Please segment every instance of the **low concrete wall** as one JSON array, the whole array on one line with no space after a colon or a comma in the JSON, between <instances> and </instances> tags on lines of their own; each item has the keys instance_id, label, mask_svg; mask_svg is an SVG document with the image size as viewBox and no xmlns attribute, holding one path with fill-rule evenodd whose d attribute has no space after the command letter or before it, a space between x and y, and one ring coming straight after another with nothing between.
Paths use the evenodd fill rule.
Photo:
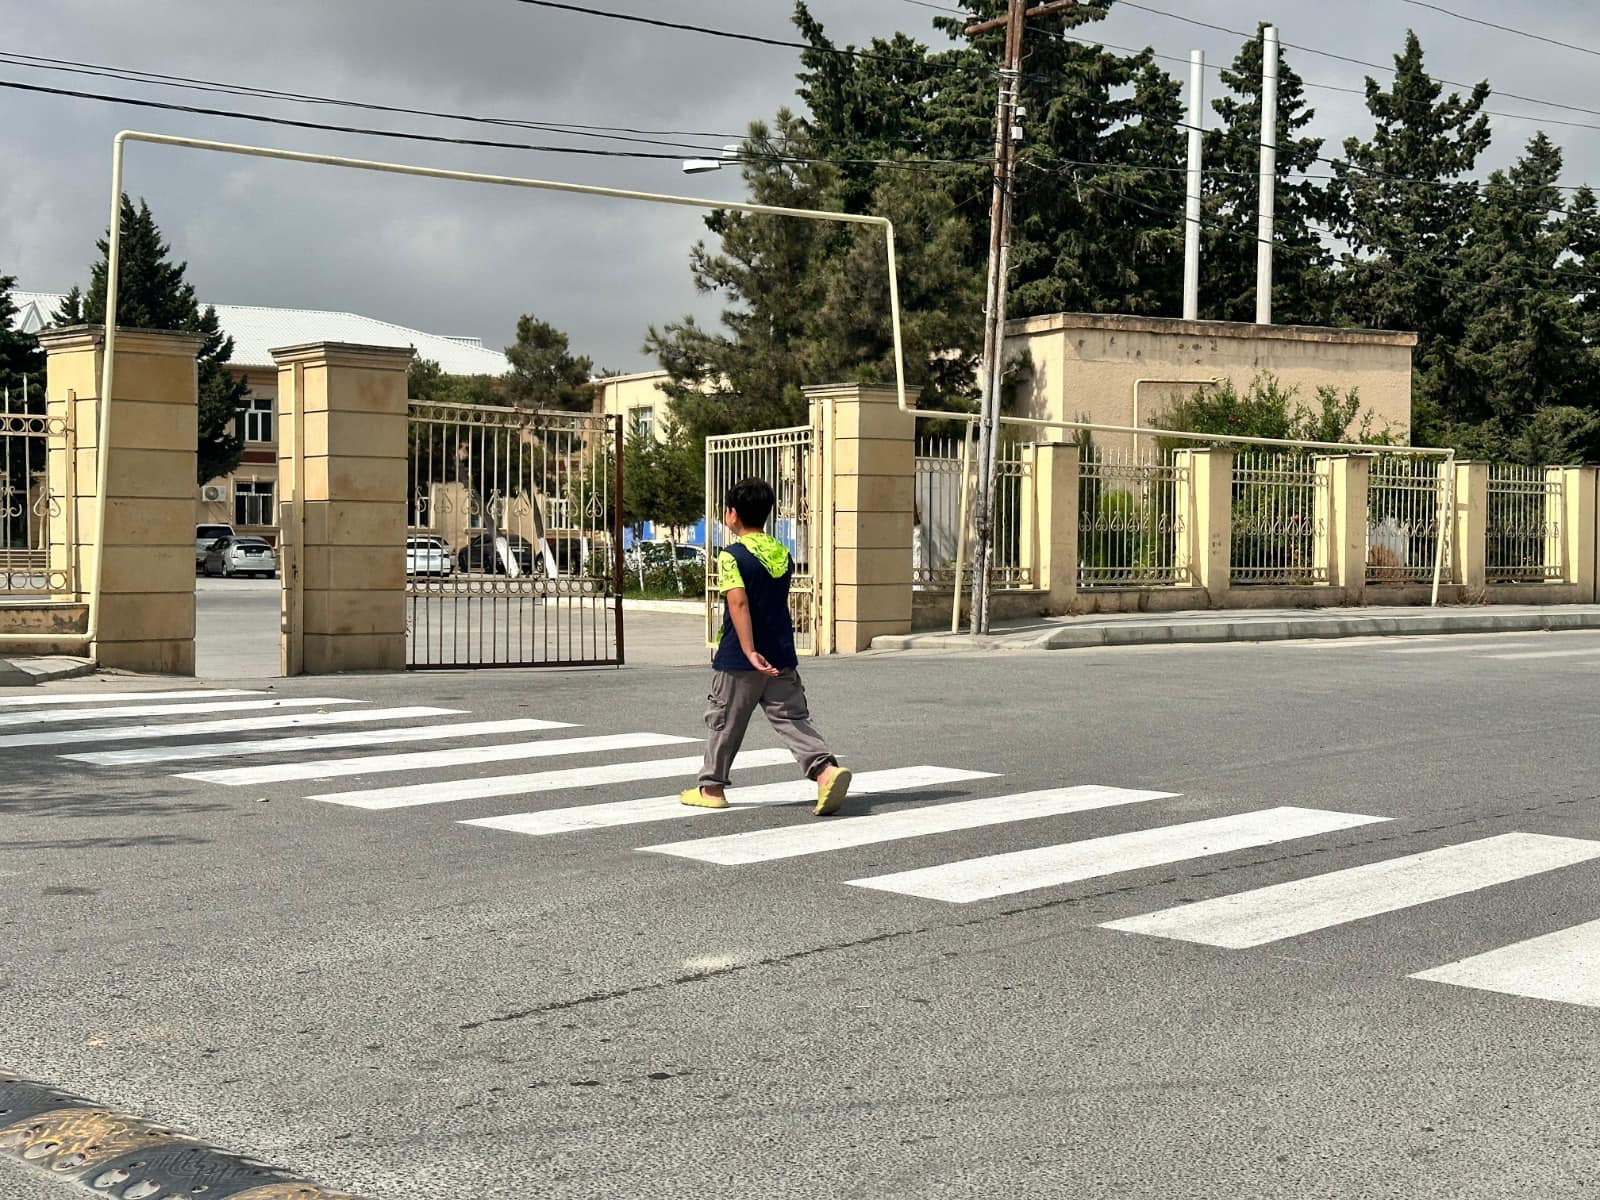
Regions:
<instances>
[{"instance_id":1,"label":"low concrete wall","mask_svg":"<svg viewBox=\"0 0 1600 1200\"><path fill-rule=\"evenodd\" d=\"M995 591L991 593L991 620L1021 620L1048 615L1048 593L1041 590ZM914 594L912 626L915 631L948 631L950 627L953 600L950 592L917 590ZM963 623L965 624L969 598L963 593Z\"/></svg>"},{"instance_id":2,"label":"low concrete wall","mask_svg":"<svg viewBox=\"0 0 1600 1200\"><path fill-rule=\"evenodd\" d=\"M84 653L83 635L87 632L88 606L82 603L41 601L37 603L7 603L0 606L0 653L34 656L63 655L78 655ZM60 642L7 642L7 633L31 635L60 635Z\"/></svg>"}]
</instances>

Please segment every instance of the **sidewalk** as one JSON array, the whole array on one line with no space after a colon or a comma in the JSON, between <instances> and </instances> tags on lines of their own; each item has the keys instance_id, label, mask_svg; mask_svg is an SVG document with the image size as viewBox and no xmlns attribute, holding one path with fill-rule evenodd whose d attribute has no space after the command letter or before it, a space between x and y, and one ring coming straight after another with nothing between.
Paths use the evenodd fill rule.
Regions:
<instances>
[{"instance_id":1,"label":"sidewalk","mask_svg":"<svg viewBox=\"0 0 1600 1200\"><path fill-rule=\"evenodd\" d=\"M1499 605L1438 608L1392 607L1194 611L1157 614L1139 613L1048 618L994 624L987 636L930 632L878 637L872 642L873 651L1054 650L1109 646L1223 642L1252 642L1394 635L1424 635L1600 629L1600 605Z\"/></svg>"},{"instance_id":2,"label":"sidewalk","mask_svg":"<svg viewBox=\"0 0 1600 1200\"><path fill-rule=\"evenodd\" d=\"M45 657L14 656L9 658L0 657L0 688L35 685L39 683L81 677L94 674L95 670L93 663L86 659L63 656Z\"/></svg>"}]
</instances>

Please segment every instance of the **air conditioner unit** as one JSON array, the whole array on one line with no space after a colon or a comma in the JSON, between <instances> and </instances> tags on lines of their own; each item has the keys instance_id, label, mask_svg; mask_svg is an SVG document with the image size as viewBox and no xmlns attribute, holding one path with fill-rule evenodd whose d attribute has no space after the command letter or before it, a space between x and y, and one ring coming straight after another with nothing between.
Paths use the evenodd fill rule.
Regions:
<instances>
[{"instance_id":1,"label":"air conditioner unit","mask_svg":"<svg viewBox=\"0 0 1600 1200\"><path fill-rule=\"evenodd\" d=\"M226 497L226 488L220 485L205 485L202 489L202 500L208 503L219 503L224 501Z\"/></svg>"}]
</instances>

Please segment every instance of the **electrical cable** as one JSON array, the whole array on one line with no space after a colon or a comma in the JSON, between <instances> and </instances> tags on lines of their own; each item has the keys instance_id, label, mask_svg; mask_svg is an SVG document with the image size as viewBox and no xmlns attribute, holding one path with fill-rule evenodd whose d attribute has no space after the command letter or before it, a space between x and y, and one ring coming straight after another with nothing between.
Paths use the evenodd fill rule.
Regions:
<instances>
[{"instance_id":1,"label":"electrical cable","mask_svg":"<svg viewBox=\"0 0 1600 1200\"><path fill-rule=\"evenodd\" d=\"M1600 58L1600 50L1590 47L1534 33L1527 30L1467 15L1426 0L1401 0L1401 2L1442 14L1464 22L1519 36L1550 45L1594 56Z\"/></svg>"}]
</instances>

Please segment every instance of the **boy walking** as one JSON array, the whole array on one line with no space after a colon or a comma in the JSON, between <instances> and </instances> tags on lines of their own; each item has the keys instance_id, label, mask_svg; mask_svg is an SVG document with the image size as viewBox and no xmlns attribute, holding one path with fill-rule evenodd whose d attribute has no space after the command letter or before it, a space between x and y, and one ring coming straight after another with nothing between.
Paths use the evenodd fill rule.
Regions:
<instances>
[{"instance_id":1,"label":"boy walking","mask_svg":"<svg viewBox=\"0 0 1600 1200\"><path fill-rule=\"evenodd\" d=\"M680 794L684 805L720 809L728 807L726 796L732 765L754 711L759 705L808 778L817 783L816 815L837 813L848 792L852 772L840 766L811 722L805 691L798 675L793 626L788 604L793 565L785 545L763 532L776 502L771 485L753 477L736 484L727 492L723 520L734 539L718 557L718 584L725 600L724 629L713 661L714 675L706 718L709 734L699 785Z\"/></svg>"}]
</instances>

